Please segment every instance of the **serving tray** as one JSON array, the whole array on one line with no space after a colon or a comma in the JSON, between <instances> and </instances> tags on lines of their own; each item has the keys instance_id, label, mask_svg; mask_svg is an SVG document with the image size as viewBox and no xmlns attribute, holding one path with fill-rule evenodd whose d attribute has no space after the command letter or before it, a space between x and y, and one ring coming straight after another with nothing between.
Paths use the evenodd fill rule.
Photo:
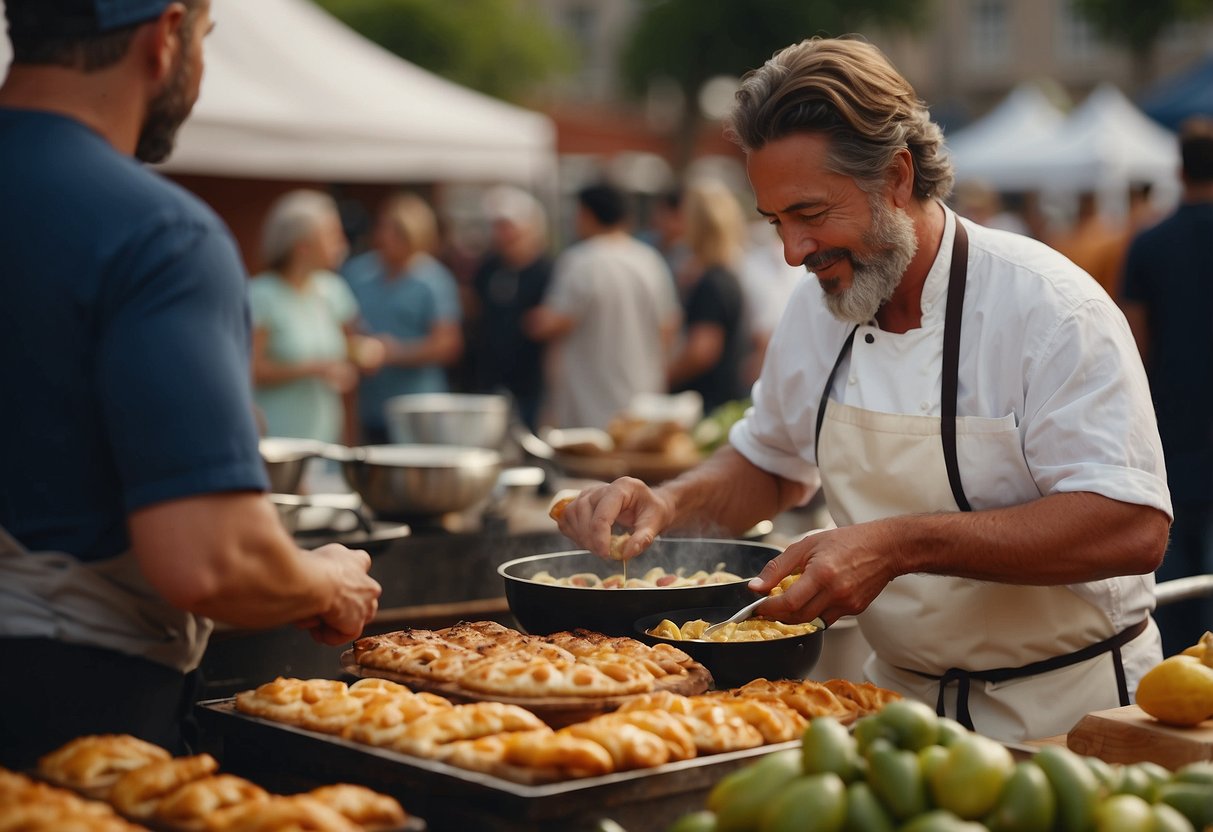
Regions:
<instances>
[{"instance_id":1,"label":"serving tray","mask_svg":"<svg viewBox=\"0 0 1213 832\"><path fill-rule=\"evenodd\" d=\"M431 831L485 832L578 832L592 830L604 817L613 819L632 831L663 828L682 814L701 808L708 791L722 776L768 753L799 746L799 740L684 760L655 767L546 784L525 784L248 715L235 710L234 698L197 702L196 711L201 728L224 743L224 768L261 782L280 781L298 790L313 782L353 782L396 796L408 810L424 817Z\"/></svg>"},{"instance_id":2,"label":"serving tray","mask_svg":"<svg viewBox=\"0 0 1213 832\"><path fill-rule=\"evenodd\" d=\"M560 728L616 709L629 700L647 693L662 691L686 695L703 694L712 685L712 677L705 665L695 662L688 665L688 674L671 680L658 679L652 691L642 693L608 697L520 697L472 691L451 683L443 683L428 679L360 665L355 659L353 649L344 651L340 659L342 670L347 674L361 678L382 678L405 685L414 691L428 691L460 703L490 701L516 705L529 710L553 728Z\"/></svg>"}]
</instances>

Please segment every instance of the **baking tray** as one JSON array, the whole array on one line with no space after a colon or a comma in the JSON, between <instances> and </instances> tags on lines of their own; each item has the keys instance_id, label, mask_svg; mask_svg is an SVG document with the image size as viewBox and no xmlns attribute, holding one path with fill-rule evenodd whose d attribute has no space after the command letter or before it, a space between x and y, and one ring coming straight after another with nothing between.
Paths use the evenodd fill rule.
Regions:
<instances>
[{"instance_id":1,"label":"baking tray","mask_svg":"<svg viewBox=\"0 0 1213 832\"><path fill-rule=\"evenodd\" d=\"M423 691L434 693L457 703L471 703L489 701L515 705L529 710L553 728L561 728L617 709L625 703L647 693L662 691L684 695L696 695L704 693L712 685L712 676L704 665L694 661L688 669L688 674L671 682L659 679L653 690L641 693L606 697L518 697L467 690L453 683L443 683L421 677L402 674L378 668L361 666L356 660L354 652L351 648L342 654L340 661L342 672L358 678L379 678L403 684L414 692Z\"/></svg>"},{"instance_id":2,"label":"baking tray","mask_svg":"<svg viewBox=\"0 0 1213 832\"><path fill-rule=\"evenodd\" d=\"M271 787L271 780L299 789L318 782L354 782L396 796L409 812L424 817L431 832L530 832L579 832L597 829L600 821L610 817L630 832L658 831L686 812L702 808L708 792L722 776L776 750L799 747L799 740L669 763L662 766L541 785L528 785L243 714L235 709L234 698L197 702L197 718L204 731L223 742L223 767Z\"/></svg>"}]
</instances>

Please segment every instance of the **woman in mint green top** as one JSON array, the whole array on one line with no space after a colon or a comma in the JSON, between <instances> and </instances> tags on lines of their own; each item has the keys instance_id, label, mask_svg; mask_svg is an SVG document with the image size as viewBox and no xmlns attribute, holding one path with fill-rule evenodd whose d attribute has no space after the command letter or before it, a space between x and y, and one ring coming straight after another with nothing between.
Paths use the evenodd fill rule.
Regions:
<instances>
[{"instance_id":1,"label":"woman in mint green top","mask_svg":"<svg viewBox=\"0 0 1213 832\"><path fill-rule=\"evenodd\" d=\"M317 439L330 442L347 441L343 396L353 391L359 379L358 367L351 359L353 327L358 315L358 306L344 279L332 272L345 256L347 244L333 199L318 191L300 190L287 193L273 206L264 228L262 244L264 258L270 269L251 280L250 301L254 328L253 369L256 402L263 412L268 435ZM374 344L365 342L356 345L368 364L374 364Z\"/></svg>"}]
</instances>

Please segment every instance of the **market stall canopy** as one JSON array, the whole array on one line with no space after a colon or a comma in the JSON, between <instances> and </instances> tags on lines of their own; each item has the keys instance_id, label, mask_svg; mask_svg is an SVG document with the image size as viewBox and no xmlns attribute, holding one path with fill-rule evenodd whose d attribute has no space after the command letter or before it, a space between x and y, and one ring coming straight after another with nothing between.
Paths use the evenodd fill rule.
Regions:
<instances>
[{"instance_id":1,"label":"market stall canopy","mask_svg":"<svg viewBox=\"0 0 1213 832\"><path fill-rule=\"evenodd\" d=\"M217 26L206 42L206 70L200 98L179 135L176 151L162 169L172 172L248 178L388 182L427 181L513 181L522 184L542 183L555 174L555 126L547 116L509 104L460 86L414 66L355 33L308 0L213 0L212 14ZM6 38L0 39L0 66L7 67L11 49Z\"/></svg>"},{"instance_id":2,"label":"market stall canopy","mask_svg":"<svg viewBox=\"0 0 1213 832\"><path fill-rule=\"evenodd\" d=\"M1053 134L1064 120L1065 114L1045 93L1037 83L1025 82L1013 89L996 107L983 117L946 137L946 144L959 181L986 179L985 172L993 166L1006 164L1009 160L1020 159L1023 147L1032 145Z\"/></svg>"},{"instance_id":3,"label":"market stall canopy","mask_svg":"<svg viewBox=\"0 0 1213 832\"><path fill-rule=\"evenodd\" d=\"M1200 115L1213 118L1213 53L1189 70L1165 80L1147 92L1140 100L1142 111L1169 129L1178 130L1183 121L1190 117Z\"/></svg>"},{"instance_id":4,"label":"market stall canopy","mask_svg":"<svg viewBox=\"0 0 1213 832\"><path fill-rule=\"evenodd\" d=\"M964 176L982 179L998 189L1009 191L1106 191L1126 190L1131 182L1149 182L1165 191L1174 189L1179 165L1177 140L1174 135L1144 115L1112 84L1103 84L1095 89L1074 111L1052 130L1003 157L983 156L980 165L971 164L964 172Z\"/></svg>"}]
</instances>

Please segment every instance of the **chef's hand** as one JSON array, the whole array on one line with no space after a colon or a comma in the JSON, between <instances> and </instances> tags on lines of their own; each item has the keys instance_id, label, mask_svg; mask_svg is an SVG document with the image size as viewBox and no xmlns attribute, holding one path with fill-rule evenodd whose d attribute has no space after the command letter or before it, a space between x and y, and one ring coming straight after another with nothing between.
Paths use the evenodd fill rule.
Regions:
<instances>
[{"instance_id":1,"label":"chef's hand","mask_svg":"<svg viewBox=\"0 0 1213 832\"><path fill-rule=\"evenodd\" d=\"M381 587L368 573L371 563L370 555L362 550L351 550L339 544L330 544L305 554L322 560L330 573L334 592L329 608L316 617L296 623L300 628L307 629L314 640L323 644L336 645L352 641L361 635L366 625L372 621L377 611Z\"/></svg>"},{"instance_id":2,"label":"chef's hand","mask_svg":"<svg viewBox=\"0 0 1213 832\"><path fill-rule=\"evenodd\" d=\"M557 522L561 532L599 557L617 560L626 560L637 556L651 545L656 536L671 523L674 516L673 508L668 501L656 493L640 480L630 477L623 477L611 483L586 489L565 507ZM612 526L616 523L631 530L631 535L615 552L611 551Z\"/></svg>"},{"instance_id":3,"label":"chef's hand","mask_svg":"<svg viewBox=\"0 0 1213 832\"><path fill-rule=\"evenodd\" d=\"M764 616L789 623L808 622L819 616L828 626L841 617L861 613L899 572L895 566L896 541L883 524L864 523L851 526L811 533L768 562L757 577L750 582L749 589L759 593L769 593L786 575L801 572L801 576L784 593L769 600L761 609Z\"/></svg>"}]
</instances>

